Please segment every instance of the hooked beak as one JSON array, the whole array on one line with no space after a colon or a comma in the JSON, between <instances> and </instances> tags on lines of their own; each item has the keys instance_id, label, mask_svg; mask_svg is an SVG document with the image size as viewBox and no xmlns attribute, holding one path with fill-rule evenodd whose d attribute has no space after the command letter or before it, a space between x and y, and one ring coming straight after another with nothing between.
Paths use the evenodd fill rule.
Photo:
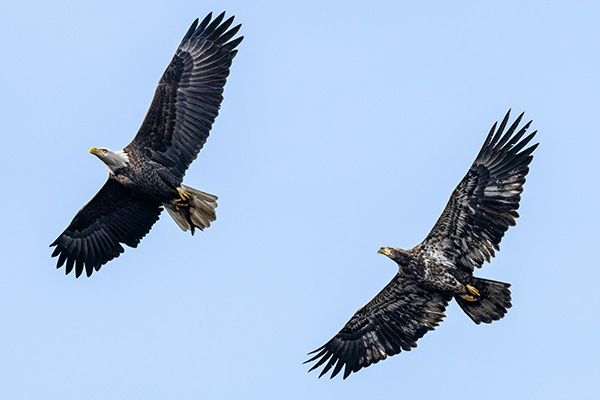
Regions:
<instances>
[{"instance_id":1,"label":"hooked beak","mask_svg":"<svg viewBox=\"0 0 600 400\"><path fill-rule=\"evenodd\" d=\"M383 248L382 246L377 252L378 254L382 254L387 256L389 257L391 256L391 252L390 251L388 248Z\"/></svg>"},{"instance_id":2,"label":"hooked beak","mask_svg":"<svg viewBox=\"0 0 600 400\"><path fill-rule=\"evenodd\" d=\"M91 154L98 155L96 156L100 155L100 152L98 148L94 147L92 147L91 149L90 147L89 153Z\"/></svg>"}]
</instances>

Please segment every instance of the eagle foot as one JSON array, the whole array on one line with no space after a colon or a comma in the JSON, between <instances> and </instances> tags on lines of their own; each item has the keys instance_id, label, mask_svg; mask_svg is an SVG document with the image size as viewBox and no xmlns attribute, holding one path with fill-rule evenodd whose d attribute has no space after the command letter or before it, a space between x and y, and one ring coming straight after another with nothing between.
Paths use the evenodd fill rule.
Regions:
<instances>
[{"instance_id":1,"label":"eagle foot","mask_svg":"<svg viewBox=\"0 0 600 400\"><path fill-rule=\"evenodd\" d=\"M179 207L183 206L187 206L192 198L190 194L180 187L176 188L176 189L180 197L172 200L171 203L176 206L176 209L179 210Z\"/></svg>"},{"instance_id":2,"label":"eagle foot","mask_svg":"<svg viewBox=\"0 0 600 400\"><path fill-rule=\"evenodd\" d=\"M175 205L176 207L185 206L187 203L184 199L178 198L171 201L171 204Z\"/></svg>"},{"instance_id":3,"label":"eagle foot","mask_svg":"<svg viewBox=\"0 0 600 400\"><path fill-rule=\"evenodd\" d=\"M477 298L467 294L462 294L464 295L460 295L459 297L467 301L473 302L477 301Z\"/></svg>"},{"instance_id":4,"label":"eagle foot","mask_svg":"<svg viewBox=\"0 0 600 400\"><path fill-rule=\"evenodd\" d=\"M480 293L474 286L467 284L466 287L470 294L471 294L477 297L480 297Z\"/></svg>"},{"instance_id":5,"label":"eagle foot","mask_svg":"<svg viewBox=\"0 0 600 400\"><path fill-rule=\"evenodd\" d=\"M182 188L180 187L179 187L176 189L178 193L183 200L189 201L192 197L189 193Z\"/></svg>"},{"instance_id":6,"label":"eagle foot","mask_svg":"<svg viewBox=\"0 0 600 400\"><path fill-rule=\"evenodd\" d=\"M467 284L466 287L469 293L470 294L463 294L459 296L461 298L467 301L468 301L472 302L477 301L480 296L480 292L473 286Z\"/></svg>"}]
</instances>

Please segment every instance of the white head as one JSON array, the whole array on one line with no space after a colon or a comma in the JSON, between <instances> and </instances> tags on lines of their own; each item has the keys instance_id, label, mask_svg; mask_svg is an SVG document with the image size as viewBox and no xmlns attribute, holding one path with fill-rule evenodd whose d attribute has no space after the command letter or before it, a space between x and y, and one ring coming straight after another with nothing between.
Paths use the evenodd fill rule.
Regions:
<instances>
[{"instance_id":1,"label":"white head","mask_svg":"<svg viewBox=\"0 0 600 400\"><path fill-rule=\"evenodd\" d=\"M110 171L113 175L120 168L128 166L129 160L128 156L126 152L122 150L116 152L106 148L100 148L92 147L88 152L95 155L99 158L106 164Z\"/></svg>"}]
</instances>

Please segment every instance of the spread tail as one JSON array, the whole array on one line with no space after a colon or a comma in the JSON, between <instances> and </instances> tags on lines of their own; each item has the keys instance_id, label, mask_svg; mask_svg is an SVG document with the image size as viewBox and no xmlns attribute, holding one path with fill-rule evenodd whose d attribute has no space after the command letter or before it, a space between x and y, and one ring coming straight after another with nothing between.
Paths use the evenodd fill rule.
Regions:
<instances>
[{"instance_id":1,"label":"spread tail","mask_svg":"<svg viewBox=\"0 0 600 400\"><path fill-rule=\"evenodd\" d=\"M184 231L190 230L193 236L195 228L203 229L209 227L211 222L216 220L217 196L203 192L182 184L178 190L183 197L187 197L184 202L178 200L176 204L168 203L164 203L165 208L176 223Z\"/></svg>"},{"instance_id":2,"label":"spread tail","mask_svg":"<svg viewBox=\"0 0 600 400\"><path fill-rule=\"evenodd\" d=\"M511 284L483 279L474 277L470 284L478 290L479 294L475 301L470 301L457 296L455 298L462 309L476 324L480 324L481 322L488 323L501 319L507 313L507 309L512 306L510 292L509 288Z\"/></svg>"}]
</instances>

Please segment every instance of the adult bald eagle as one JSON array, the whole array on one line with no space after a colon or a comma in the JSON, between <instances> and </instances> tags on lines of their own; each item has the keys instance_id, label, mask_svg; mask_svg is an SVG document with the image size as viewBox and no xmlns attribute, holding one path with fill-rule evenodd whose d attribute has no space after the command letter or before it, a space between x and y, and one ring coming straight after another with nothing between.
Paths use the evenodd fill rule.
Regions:
<instances>
[{"instance_id":1,"label":"adult bald eagle","mask_svg":"<svg viewBox=\"0 0 600 400\"><path fill-rule=\"evenodd\" d=\"M135 248L158 219L163 205L182 230L204 229L216 218L217 196L202 192L182 184L185 172L206 141L220 106L223 90L236 50L243 37L232 40L242 25L231 27L234 17L224 20L223 12L213 20L210 13L199 23L195 20L185 35L174 56L160 80L148 112L137 134L131 143L120 151L92 147L90 151L106 164L109 170L109 178L93 199L80 210L66 229L50 246L56 246L51 256L58 256L57 269L66 263L66 275L74 269L77 278L85 270L88 276L124 251L121 243Z\"/></svg>"},{"instance_id":2,"label":"adult bald eagle","mask_svg":"<svg viewBox=\"0 0 600 400\"><path fill-rule=\"evenodd\" d=\"M534 136L536 131L522 139L531 122L516 131L523 115L522 113L504 133L510 115L510 110L497 128L495 123L470 169L454 191L439 219L423 242L410 250L388 247L380 248L378 252L387 256L398 264L399 272L388 285L363 307L359 309L338 334L323 346L308 354L318 353L305 363L317 361L309 372L325 364L319 378L333 368L331 379L344 368L344 380L351 374L404 350L409 351L426 332L435 328L443 319L446 306L454 298L462 309L476 324L500 320L511 306L509 284L473 277L474 270L493 257L506 230L515 223L521 193L536 144L524 149Z\"/></svg>"}]
</instances>

